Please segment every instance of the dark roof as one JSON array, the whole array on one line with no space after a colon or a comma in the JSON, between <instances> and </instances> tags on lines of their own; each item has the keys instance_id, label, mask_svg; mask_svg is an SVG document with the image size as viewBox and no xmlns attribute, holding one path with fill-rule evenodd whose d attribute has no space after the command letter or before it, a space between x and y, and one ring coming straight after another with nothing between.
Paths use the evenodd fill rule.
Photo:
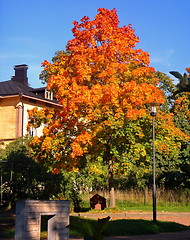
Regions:
<instances>
[{"instance_id":1,"label":"dark roof","mask_svg":"<svg viewBox=\"0 0 190 240\"><path fill-rule=\"evenodd\" d=\"M45 91L45 87L43 88L35 88L37 89L28 86L24 84L11 80L8 81L0 82L0 96L5 96L22 95L48 101L48 102L52 102L57 103L57 101L55 98L54 100L46 99L44 95Z\"/></svg>"},{"instance_id":2,"label":"dark roof","mask_svg":"<svg viewBox=\"0 0 190 240\"><path fill-rule=\"evenodd\" d=\"M28 83L27 72L28 67L26 64L22 64L20 65L16 65L14 66L15 74L10 80L2 82L0 82L0 97L12 96L16 95L20 95L42 100L57 104L58 103L56 99L51 100L46 98L45 97L45 87L43 88L35 88L29 87Z\"/></svg>"},{"instance_id":3,"label":"dark roof","mask_svg":"<svg viewBox=\"0 0 190 240\"><path fill-rule=\"evenodd\" d=\"M14 80L10 80L8 81L0 82L0 96L4 96L15 95L23 94L28 95L32 90L32 88L31 88L26 85L22 84L18 82L12 81Z\"/></svg>"},{"instance_id":4,"label":"dark roof","mask_svg":"<svg viewBox=\"0 0 190 240\"><path fill-rule=\"evenodd\" d=\"M93 200L102 199L100 200L105 200L107 199L103 197L98 194L95 194L94 196L90 198L91 202Z\"/></svg>"}]
</instances>

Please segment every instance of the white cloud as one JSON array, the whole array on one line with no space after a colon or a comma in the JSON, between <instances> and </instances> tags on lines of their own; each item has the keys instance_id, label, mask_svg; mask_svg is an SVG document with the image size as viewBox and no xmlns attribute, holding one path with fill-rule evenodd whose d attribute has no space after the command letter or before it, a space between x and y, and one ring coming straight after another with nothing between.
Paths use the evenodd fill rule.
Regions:
<instances>
[{"instance_id":1,"label":"white cloud","mask_svg":"<svg viewBox=\"0 0 190 240\"><path fill-rule=\"evenodd\" d=\"M150 57L151 59L151 63L154 64L159 64L164 65L170 67L173 65L170 62L171 58L174 53L174 50L170 49L171 50L167 50L163 52L158 53L158 55L156 52L155 56L153 53L152 56Z\"/></svg>"}]
</instances>

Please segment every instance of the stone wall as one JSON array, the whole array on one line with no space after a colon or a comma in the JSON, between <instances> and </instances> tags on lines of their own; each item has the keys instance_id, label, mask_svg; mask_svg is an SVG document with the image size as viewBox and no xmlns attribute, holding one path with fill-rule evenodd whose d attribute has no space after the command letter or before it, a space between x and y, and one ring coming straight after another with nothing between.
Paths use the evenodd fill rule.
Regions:
<instances>
[{"instance_id":1,"label":"stone wall","mask_svg":"<svg viewBox=\"0 0 190 240\"><path fill-rule=\"evenodd\" d=\"M69 229L65 227L69 224L69 201L60 200L58 201L53 201L49 200L45 201L33 200L24 200L20 201L17 201L16 206L16 212L15 235L15 240L40 240L41 216L44 215L54 215L54 217L48 221L48 240L65 240L69 238Z\"/></svg>"}]
</instances>

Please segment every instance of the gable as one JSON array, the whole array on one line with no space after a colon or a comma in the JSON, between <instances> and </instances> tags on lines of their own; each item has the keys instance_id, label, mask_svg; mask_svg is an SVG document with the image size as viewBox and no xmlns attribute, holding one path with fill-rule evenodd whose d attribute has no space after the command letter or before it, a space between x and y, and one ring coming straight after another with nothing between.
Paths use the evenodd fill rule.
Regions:
<instances>
[{"instance_id":1,"label":"gable","mask_svg":"<svg viewBox=\"0 0 190 240\"><path fill-rule=\"evenodd\" d=\"M15 76L12 77L11 80L0 82L0 97L11 96L16 95L21 96L25 96L41 100L43 100L58 104L58 101L53 97L53 93L48 90L44 87L40 88L33 88L28 85L27 71L28 67L28 66L24 64L22 65L17 65L14 67L15 71Z\"/></svg>"}]
</instances>

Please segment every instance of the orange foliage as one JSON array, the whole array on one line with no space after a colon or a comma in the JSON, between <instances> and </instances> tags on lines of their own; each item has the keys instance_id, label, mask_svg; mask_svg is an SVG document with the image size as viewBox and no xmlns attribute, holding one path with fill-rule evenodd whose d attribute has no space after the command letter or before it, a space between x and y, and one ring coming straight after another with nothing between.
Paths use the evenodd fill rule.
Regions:
<instances>
[{"instance_id":1,"label":"orange foliage","mask_svg":"<svg viewBox=\"0 0 190 240\"><path fill-rule=\"evenodd\" d=\"M183 132L178 128L175 125L173 119L173 114L167 114L163 113L158 115L159 120L162 124L160 125L162 126L161 131L163 132L167 132L167 137L178 138L178 140L189 140L189 136Z\"/></svg>"},{"instance_id":2,"label":"orange foliage","mask_svg":"<svg viewBox=\"0 0 190 240\"><path fill-rule=\"evenodd\" d=\"M49 129L60 128L62 123L66 121L68 127L77 129L77 135L71 144L72 152L70 157L74 158L81 156L87 151L84 146L92 144L92 140L103 126L109 126L118 125L123 123L125 119L136 119L146 115L145 106L146 103L157 101L163 104L164 100L162 92L158 89L157 84L158 80L155 77L155 72L154 68L149 66L150 60L148 53L136 48L136 45L139 41L138 37L134 34L134 30L131 25L120 27L116 9L111 10L100 8L94 20L91 20L87 17L83 17L80 22L73 22L74 26L72 30L74 38L69 40L66 48L67 54L61 54L57 55L57 60L51 63L45 60L42 65L48 76L47 82L48 88L54 91L59 102L63 107L62 112L58 113L62 122L52 122ZM49 148L52 144L48 137L42 145L42 148ZM48 134L48 129L44 129L44 134ZM45 118L51 117L53 115L49 115Z\"/></svg>"}]
</instances>

